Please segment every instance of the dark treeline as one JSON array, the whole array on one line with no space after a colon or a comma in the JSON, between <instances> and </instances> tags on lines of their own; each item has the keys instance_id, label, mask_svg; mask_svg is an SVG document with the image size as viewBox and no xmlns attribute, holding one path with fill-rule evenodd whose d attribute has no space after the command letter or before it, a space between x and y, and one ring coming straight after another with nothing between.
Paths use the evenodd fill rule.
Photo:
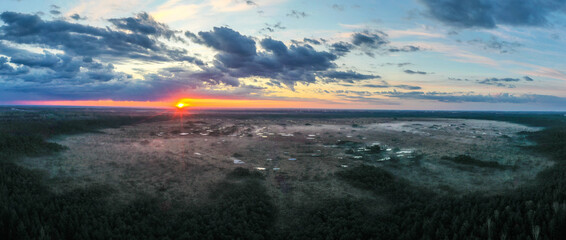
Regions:
<instances>
[{"instance_id":1,"label":"dark treeline","mask_svg":"<svg viewBox=\"0 0 566 240\"><path fill-rule=\"evenodd\" d=\"M318 204L304 204L288 213L280 213L265 189L263 175L238 167L211 190L208 201L200 205L173 202L154 195L140 195L132 202L125 204L115 204L110 197L116 191L107 186L92 186L59 193L52 192L46 184L46 176L41 172L24 168L15 164L20 156L48 154L63 150L64 147L45 140L60 134L69 134L134 123L142 120L129 117L105 117L68 120L54 118L45 120L2 123L0 134L0 239L534 239L563 239L566 234L566 126L562 126L563 119L555 115L523 115L517 114L505 120L540 126L549 126L544 130L533 133L526 133L526 137L539 144L529 149L546 155L556 162L553 167L540 173L535 181L512 192L488 195L470 193L462 196L440 196L427 189L415 186L408 181L381 168L362 166L338 172L335 177L380 198L385 198L388 203L387 210L376 210L375 205L380 203L369 200L354 200L346 196L335 199L321 199Z\"/></svg>"},{"instance_id":2,"label":"dark treeline","mask_svg":"<svg viewBox=\"0 0 566 240\"><path fill-rule=\"evenodd\" d=\"M65 109L61 110L39 109L31 110L9 111L0 108L0 120L0 161L15 158L21 156L38 156L57 152L66 148L57 144L48 142L47 139L60 135L92 132L96 132L102 128L113 128L125 125L170 119L170 116L164 115L147 116L138 114L130 114L126 109L119 113L115 113L80 110Z\"/></svg>"},{"instance_id":3,"label":"dark treeline","mask_svg":"<svg viewBox=\"0 0 566 240\"><path fill-rule=\"evenodd\" d=\"M202 206L174 206L166 200L153 196L142 196L125 206L113 206L107 197L113 192L108 186L94 186L82 189L78 189L60 194L53 194L40 180L42 176L36 172L19 167L12 163L0 163L0 238L5 239L236 239L266 239L275 235L273 229L276 211L262 184L257 179L245 179L238 182L223 182L217 186L209 204Z\"/></svg>"}]
</instances>

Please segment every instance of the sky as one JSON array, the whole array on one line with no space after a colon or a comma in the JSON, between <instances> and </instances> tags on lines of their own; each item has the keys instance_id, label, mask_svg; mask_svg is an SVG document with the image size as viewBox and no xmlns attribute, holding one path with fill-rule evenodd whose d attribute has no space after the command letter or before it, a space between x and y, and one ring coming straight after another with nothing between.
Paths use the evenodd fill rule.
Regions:
<instances>
[{"instance_id":1,"label":"sky","mask_svg":"<svg viewBox=\"0 0 566 240\"><path fill-rule=\"evenodd\" d=\"M340 1L300 0L56 0L1 0L0 11L0 105L52 105L168 107L181 100L192 107L213 108L321 108L346 109L455 110L550 111L566 111L566 0L360 0Z\"/></svg>"}]
</instances>

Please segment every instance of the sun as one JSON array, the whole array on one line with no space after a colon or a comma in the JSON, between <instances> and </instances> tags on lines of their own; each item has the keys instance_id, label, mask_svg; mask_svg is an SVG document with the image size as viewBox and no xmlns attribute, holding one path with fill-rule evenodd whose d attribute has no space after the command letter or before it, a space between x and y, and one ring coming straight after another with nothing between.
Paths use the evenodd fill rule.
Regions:
<instances>
[{"instance_id":1,"label":"sun","mask_svg":"<svg viewBox=\"0 0 566 240\"><path fill-rule=\"evenodd\" d=\"M177 99L176 103L174 105L177 110L182 110L193 106L191 99L183 98L181 99Z\"/></svg>"},{"instance_id":2,"label":"sun","mask_svg":"<svg viewBox=\"0 0 566 240\"><path fill-rule=\"evenodd\" d=\"M178 109L182 109L187 106L188 106L188 105L182 102L180 102L175 105Z\"/></svg>"}]
</instances>

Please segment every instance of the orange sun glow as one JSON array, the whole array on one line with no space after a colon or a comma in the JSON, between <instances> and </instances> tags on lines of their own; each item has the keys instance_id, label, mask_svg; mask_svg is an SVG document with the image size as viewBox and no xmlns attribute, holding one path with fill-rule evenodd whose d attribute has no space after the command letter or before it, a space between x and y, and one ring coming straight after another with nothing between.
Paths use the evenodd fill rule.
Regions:
<instances>
[{"instance_id":1,"label":"orange sun glow","mask_svg":"<svg viewBox=\"0 0 566 240\"><path fill-rule=\"evenodd\" d=\"M23 105L59 106L79 106L102 107L122 107L145 108L158 108L183 110L188 108L195 109L218 108L306 108L320 108L324 107L329 108L333 106L303 101L290 101L270 100L248 99L226 99L204 98L172 98L159 101L125 101L103 100L62 100L40 101L22 101L12 102L12 104Z\"/></svg>"},{"instance_id":2,"label":"orange sun glow","mask_svg":"<svg viewBox=\"0 0 566 240\"><path fill-rule=\"evenodd\" d=\"M181 102L179 102L175 105L178 109L182 109L188 106L188 104Z\"/></svg>"}]
</instances>

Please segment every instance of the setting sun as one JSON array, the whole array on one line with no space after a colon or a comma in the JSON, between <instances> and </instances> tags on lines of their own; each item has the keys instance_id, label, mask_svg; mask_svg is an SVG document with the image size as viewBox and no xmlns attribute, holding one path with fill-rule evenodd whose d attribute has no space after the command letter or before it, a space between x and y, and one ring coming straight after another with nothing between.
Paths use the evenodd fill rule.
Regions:
<instances>
[{"instance_id":1,"label":"setting sun","mask_svg":"<svg viewBox=\"0 0 566 240\"><path fill-rule=\"evenodd\" d=\"M185 103L180 102L176 104L176 106L178 109L182 109L187 106Z\"/></svg>"}]
</instances>

